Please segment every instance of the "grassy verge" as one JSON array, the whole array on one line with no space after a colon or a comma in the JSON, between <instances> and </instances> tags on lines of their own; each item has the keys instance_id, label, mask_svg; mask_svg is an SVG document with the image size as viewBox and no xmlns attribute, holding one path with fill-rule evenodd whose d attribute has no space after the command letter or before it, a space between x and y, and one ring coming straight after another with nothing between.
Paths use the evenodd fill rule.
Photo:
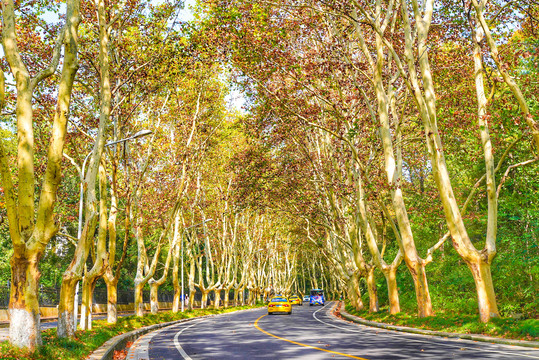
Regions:
<instances>
[{"instance_id":1,"label":"grassy verge","mask_svg":"<svg viewBox=\"0 0 539 360\"><path fill-rule=\"evenodd\" d=\"M539 320L535 319L518 320L511 318L497 318L488 323L480 323L478 315L452 314L437 312L435 316L420 319L414 314L406 313L402 312L391 316L387 311L381 311L377 313L370 313L367 311L356 311L350 304L346 304L345 308L348 313L355 315L367 320L402 326L439 331L455 333L478 334L503 338L535 341L539 341Z\"/></svg>"},{"instance_id":2,"label":"grassy verge","mask_svg":"<svg viewBox=\"0 0 539 360\"><path fill-rule=\"evenodd\" d=\"M7 342L0 343L0 359L11 360L77 360L84 359L91 353L112 337L146 326L160 323L212 314L220 314L245 309L254 308L245 306L243 307L233 307L226 309L197 309L180 313L164 312L156 314L146 314L143 318L138 318L134 316L120 317L116 324L107 324L106 320L97 320L92 323L92 330L88 331L77 331L74 338L66 339L60 339L56 337L56 329L49 329L42 332L43 345L33 353L13 347Z\"/></svg>"}]
</instances>

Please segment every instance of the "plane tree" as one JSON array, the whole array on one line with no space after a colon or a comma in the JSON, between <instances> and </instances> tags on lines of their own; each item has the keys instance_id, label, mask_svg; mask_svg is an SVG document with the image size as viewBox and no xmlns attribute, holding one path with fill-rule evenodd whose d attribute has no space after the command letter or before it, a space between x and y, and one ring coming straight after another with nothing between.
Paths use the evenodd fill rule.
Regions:
<instances>
[{"instance_id":1,"label":"plane tree","mask_svg":"<svg viewBox=\"0 0 539 360\"><path fill-rule=\"evenodd\" d=\"M41 337L38 295L40 273L39 263L50 240L58 232L54 210L61 178L62 152L64 148L71 97L75 76L78 69L78 27L80 22L79 1L66 1L65 20L56 27L43 25L36 13L48 7L59 10L48 3L39 3L31 10L27 4L16 4L12 1L3 1L2 6L2 43L4 55L15 83L15 103L13 112L18 140L15 167L11 162L2 139L0 146L0 168L13 251L11 262L11 283L9 308L10 318L10 341L13 345L33 350L41 344ZM56 83L58 94L51 126L48 152L42 159L46 169L41 174L41 185L38 189L35 183L39 182L33 163L36 159L34 136L35 120L33 98L44 81L56 72L61 59L62 66L61 74ZM0 83L2 109L5 103L5 78L3 72ZM43 39L42 43L36 45L27 42L28 39ZM16 168L14 180L12 173L12 168ZM36 199L36 189L41 194Z\"/></svg>"}]
</instances>

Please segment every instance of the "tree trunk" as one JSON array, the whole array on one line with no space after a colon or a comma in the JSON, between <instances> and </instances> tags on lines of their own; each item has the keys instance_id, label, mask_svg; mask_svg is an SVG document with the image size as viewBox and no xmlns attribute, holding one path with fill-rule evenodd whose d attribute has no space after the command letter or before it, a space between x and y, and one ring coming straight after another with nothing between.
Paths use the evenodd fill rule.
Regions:
<instances>
[{"instance_id":1,"label":"tree trunk","mask_svg":"<svg viewBox=\"0 0 539 360\"><path fill-rule=\"evenodd\" d=\"M157 314L159 309L158 298L158 291L159 285L157 282L152 280L151 279L149 283L150 283L150 299L151 313L153 314Z\"/></svg>"},{"instance_id":2,"label":"tree trunk","mask_svg":"<svg viewBox=\"0 0 539 360\"><path fill-rule=\"evenodd\" d=\"M410 264L407 263L409 270L413 280L416 293L417 304L418 308L418 317L421 318L433 315L432 306L430 299L430 295L429 290L427 284L426 272L425 265L421 262L414 262Z\"/></svg>"},{"instance_id":3,"label":"tree trunk","mask_svg":"<svg viewBox=\"0 0 539 360\"><path fill-rule=\"evenodd\" d=\"M174 292L173 305L172 309L173 313L177 313L181 306L181 295L182 290L180 284L180 280L178 274L179 273L180 253L180 245L176 243L173 254L173 259L172 280ZM182 270L182 276L183 274L183 268Z\"/></svg>"},{"instance_id":4,"label":"tree trunk","mask_svg":"<svg viewBox=\"0 0 539 360\"><path fill-rule=\"evenodd\" d=\"M88 295L87 285L85 280L83 280L82 285L82 299L81 303L80 322L80 329L83 330L87 330L87 320L90 315L91 310L92 309L88 307L92 304L88 305L89 301Z\"/></svg>"},{"instance_id":5,"label":"tree trunk","mask_svg":"<svg viewBox=\"0 0 539 360\"><path fill-rule=\"evenodd\" d=\"M228 308L229 304L229 295L230 289L225 289L224 298L223 304L224 308Z\"/></svg>"},{"instance_id":6,"label":"tree trunk","mask_svg":"<svg viewBox=\"0 0 539 360\"><path fill-rule=\"evenodd\" d=\"M188 281L189 293L189 310L192 310L194 307L194 299L196 292L196 290L194 282L195 277L196 265L194 257L190 256L189 267Z\"/></svg>"},{"instance_id":7,"label":"tree trunk","mask_svg":"<svg viewBox=\"0 0 539 360\"><path fill-rule=\"evenodd\" d=\"M248 295L247 303L250 305L252 305L253 301L253 296L254 298L253 294L254 295L252 290L251 289L247 289L249 290Z\"/></svg>"},{"instance_id":8,"label":"tree trunk","mask_svg":"<svg viewBox=\"0 0 539 360\"><path fill-rule=\"evenodd\" d=\"M375 268L376 267L372 266L368 269L367 276L367 285L369 297L369 312L378 312L379 310L379 306L377 294L377 288L374 273Z\"/></svg>"},{"instance_id":9,"label":"tree trunk","mask_svg":"<svg viewBox=\"0 0 539 360\"><path fill-rule=\"evenodd\" d=\"M355 309L359 311L363 309L364 305L362 301L360 288L359 285L359 274L356 273L351 276L349 288L350 300L351 304Z\"/></svg>"},{"instance_id":10,"label":"tree trunk","mask_svg":"<svg viewBox=\"0 0 539 360\"><path fill-rule=\"evenodd\" d=\"M240 288L241 292L238 294L241 301L241 306L245 306L245 288Z\"/></svg>"},{"instance_id":11,"label":"tree trunk","mask_svg":"<svg viewBox=\"0 0 539 360\"><path fill-rule=\"evenodd\" d=\"M225 291L224 298L224 308L228 308L229 306L230 296L230 292L232 289L232 287L230 287L223 290Z\"/></svg>"},{"instance_id":12,"label":"tree trunk","mask_svg":"<svg viewBox=\"0 0 539 360\"><path fill-rule=\"evenodd\" d=\"M107 322L110 324L115 324L117 321L117 285L118 279L113 279L115 280L111 282L106 280L107 294Z\"/></svg>"},{"instance_id":13,"label":"tree trunk","mask_svg":"<svg viewBox=\"0 0 539 360\"><path fill-rule=\"evenodd\" d=\"M77 279L67 274L64 274L61 286L58 310L58 314L57 337L73 337L76 332L74 314L74 300L76 289Z\"/></svg>"},{"instance_id":14,"label":"tree trunk","mask_svg":"<svg viewBox=\"0 0 539 360\"><path fill-rule=\"evenodd\" d=\"M398 267L392 267L386 272L384 272L388 288L388 296L390 307L390 314L395 314L400 312L400 305L398 289L396 275Z\"/></svg>"},{"instance_id":15,"label":"tree trunk","mask_svg":"<svg viewBox=\"0 0 539 360\"><path fill-rule=\"evenodd\" d=\"M208 290L203 290L202 292L201 305L201 309L205 309L207 305L208 296L209 292Z\"/></svg>"},{"instance_id":16,"label":"tree trunk","mask_svg":"<svg viewBox=\"0 0 539 360\"><path fill-rule=\"evenodd\" d=\"M175 313L179 312L181 305L181 289L177 289L175 283L174 288L174 294L173 301L172 312Z\"/></svg>"},{"instance_id":17,"label":"tree trunk","mask_svg":"<svg viewBox=\"0 0 539 360\"><path fill-rule=\"evenodd\" d=\"M220 305L221 297L221 291L223 290L215 290L214 292L215 298L214 303L214 307L215 309L219 309Z\"/></svg>"},{"instance_id":18,"label":"tree trunk","mask_svg":"<svg viewBox=\"0 0 539 360\"><path fill-rule=\"evenodd\" d=\"M476 287L480 319L483 322L488 322L491 318L499 316L491 273L490 265L480 259L476 262L469 262L468 265L472 273Z\"/></svg>"},{"instance_id":19,"label":"tree trunk","mask_svg":"<svg viewBox=\"0 0 539 360\"><path fill-rule=\"evenodd\" d=\"M194 308L194 303L195 291L190 291L189 296L188 310L193 310Z\"/></svg>"},{"instance_id":20,"label":"tree trunk","mask_svg":"<svg viewBox=\"0 0 539 360\"><path fill-rule=\"evenodd\" d=\"M138 317L142 317L144 314L143 293L143 289L144 285L140 283L136 282L135 281L134 297L135 315Z\"/></svg>"},{"instance_id":21,"label":"tree trunk","mask_svg":"<svg viewBox=\"0 0 539 360\"><path fill-rule=\"evenodd\" d=\"M25 258L14 253L11 259L11 268L12 270L9 309L10 324L9 333L10 342L13 346L31 349L34 349L42 344L40 324L40 317L38 295L38 285L40 274L38 267L38 259L34 258Z\"/></svg>"},{"instance_id":22,"label":"tree trunk","mask_svg":"<svg viewBox=\"0 0 539 360\"><path fill-rule=\"evenodd\" d=\"M82 296L81 315L81 319L80 326L82 330L91 330L92 328L93 299L93 292L95 288L96 283L99 277L95 276L85 276L82 286Z\"/></svg>"}]
</instances>

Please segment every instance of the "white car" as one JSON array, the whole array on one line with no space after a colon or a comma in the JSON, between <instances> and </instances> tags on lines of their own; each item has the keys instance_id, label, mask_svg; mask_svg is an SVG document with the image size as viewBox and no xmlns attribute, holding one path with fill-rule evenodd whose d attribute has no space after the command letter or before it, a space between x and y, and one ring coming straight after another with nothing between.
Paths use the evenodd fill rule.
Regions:
<instances>
[{"instance_id":1,"label":"white car","mask_svg":"<svg viewBox=\"0 0 539 360\"><path fill-rule=\"evenodd\" d=\"M306 302L310 301L310 296L308 295L304 295L303 297L303 301Z\"/></svg>"}]
</instances>

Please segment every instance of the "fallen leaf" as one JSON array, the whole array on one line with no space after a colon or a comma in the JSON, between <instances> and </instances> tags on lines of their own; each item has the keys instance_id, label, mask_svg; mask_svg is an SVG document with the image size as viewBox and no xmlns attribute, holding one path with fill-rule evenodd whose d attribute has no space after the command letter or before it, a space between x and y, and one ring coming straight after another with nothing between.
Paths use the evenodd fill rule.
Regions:
<instances>
[{"instance_id":1,"label":"fallen leaf","mask_svg":"<svg viewBox=\"0 0 539 360\"><path fill-rule=\"evenodd\" d=\"M127 355L127 350L115 350L113 356L113 360L122 360L126 359Z\"/></svg>"}]
</instances>

